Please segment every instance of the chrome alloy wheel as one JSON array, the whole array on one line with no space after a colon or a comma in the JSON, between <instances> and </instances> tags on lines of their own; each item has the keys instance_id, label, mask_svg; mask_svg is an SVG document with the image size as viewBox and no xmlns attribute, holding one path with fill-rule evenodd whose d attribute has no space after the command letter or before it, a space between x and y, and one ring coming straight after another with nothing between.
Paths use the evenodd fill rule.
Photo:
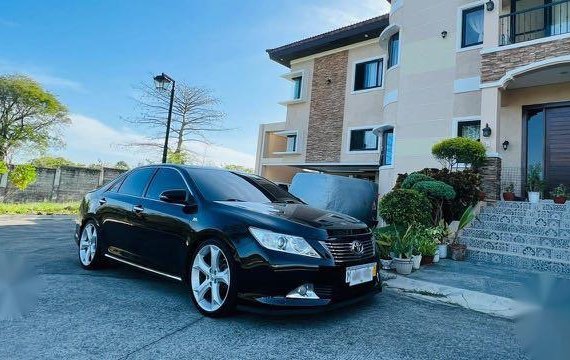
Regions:
<instances>
[{"instance_id":1,"label":"chrome alloy wheel","mask_svg":"<svg viewBox=\"0 0 570 360\"><path fill-rule=\"evenodd\" d=\"M97 231L93 223L88 223L84 228L81 235L79 249L80 261L84 266L88 266L92 263L96 253L97 245Z\"/></svg>"},{"instance_id":2,"label":"chrome alloy wheel","mask_svg":"<svg viewBox=\"0 0 570 360\"><path fill-rule=\"evenodd\" d=\"M224 303L227 297L230 284L230 272L228 260L220 248L215 245L206 245L199 250L193 261L191 276L191 287L197 304L204 310L209 312L213 312L219 309Z\"/></svg>"}]
</instances>

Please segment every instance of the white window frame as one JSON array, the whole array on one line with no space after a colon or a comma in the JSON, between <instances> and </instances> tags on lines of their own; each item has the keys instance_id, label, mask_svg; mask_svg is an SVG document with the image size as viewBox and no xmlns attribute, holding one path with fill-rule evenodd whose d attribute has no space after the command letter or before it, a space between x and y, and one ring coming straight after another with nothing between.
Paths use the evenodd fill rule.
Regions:
<instances>
[{"instance_id":1,"label":"white window frame","mask_svg":"<svg viewBox=\"0 0 570 360\"><path fill-rule=\"evenodd\" d=\"M379 56L368 58L355 60L352 65L352 73L350 87L351 85L351 94L359 94L374 91L384 90L386 71L386 61L387 55L382 55L384 56ZM382 81L381 86L367 89L358 90L354 90L355 86L356 74L356 69L357 65L366 62L374 61L377 60L382 60Z\"/></svg>"},{"instance_id":2,"label":"white window frame","mask_svg":"<svg viewBox=\"0 0 570 360\"><path fill-rule=\"evenodd\" d=\"M393 36L397 34L398 34L399 38L398 43L398 55L396 64L389 68L388 69L388 64L386 64L386 71L389 71L399 67L400 65L401 58L402 42L401 43L402 37L402 33L400 28L396 33L392 34L388 39L387 44L387 53L386 57L390 62L390 41L392 37Z\"/></svg>"},{"instance_id":3,"label":"white window frame","mask_svg":"<svg viewBox=\"0 0 570 360\"><path fill-rule=\"evenodd\" d=\"M481 121L481 116L479 115L471 115L473 116L469 116L453 118L451 130L451 137L458 137L459 122L460 123L464 122Z\"/></svg>"},{"instance_id":4,"label":"white window frame","mask_svg":"<svg viewBox=\"0 0 570 360\"><path fill-rule=\"evenodd\" d=\"M300 140L299 131L297 130L286 130L282 131L274 132L273 135L284 137L286 140L289 135L295 135L296 137L295 149L293 152L289 151L273 152L274 155L284 155L299 154L299 146Z\"/></svg>"},{"instance_id":5,"label":"white window frame","mask_svg":"<svg viewBox=\"0 0 570 360\"><path fill-rule=\"evenodd\" d=\"M371 129L372 131L381 125L375 125L365 125L347 128L346 136L345 153L348 154L375 154L380 153L380 140L377 136L377 150L350 150L351 135L352 131L359 130Z\"/></svg>"},{"instance_id":6,"label":"white window frame","mask_svg":"<svg viewBox=\"0 0 570 360\"><path fill-rule=\"evenodd\" d=\"M301 103L306 102L307 98L306 83L307 85L305 70L297 70L283 75L281 77L291 82L291 85L294 86L293 78L301 77L301 87L300 96L297 100L293 98L293 88L290 94L290 99L278 103L285 106L287 105Z\"/></svg>"},{"instance_id":7,"label":"white window frame","mask_svg":"<svg viewBox=\"0 0 570 360\"><path fill-rule=\"evenodd\" d=\"M462 47L463 31L462 33L463 27L463 11L471 9L483 5L483 11L484 15L483 20L483 29L485 24L484 20L486 15L485 2L484 0L480 0L471 3L460 6L457 11L457 18L456 41L456 51L460 52L472 50L479 49L483 48L484 44L485 43L466 47Z\"/></svg>"}]
</instances>

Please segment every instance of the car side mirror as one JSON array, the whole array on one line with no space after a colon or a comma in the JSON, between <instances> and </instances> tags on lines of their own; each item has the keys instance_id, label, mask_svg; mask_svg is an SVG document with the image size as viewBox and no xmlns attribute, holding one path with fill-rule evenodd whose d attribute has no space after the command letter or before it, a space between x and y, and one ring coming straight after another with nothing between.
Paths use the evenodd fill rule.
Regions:
<instances>
[{"instance_id":1,"label":"car side mirror","mask_svg":"<svg viewBox=\"0 0 570 360\"><path fill-rule=\"evenodd\" d=\"M161 201L169 203L180 204L186 204L189 195L187 191L185 190L166 190L161 193L159 197Z\"/></svg>"}]
</instances>

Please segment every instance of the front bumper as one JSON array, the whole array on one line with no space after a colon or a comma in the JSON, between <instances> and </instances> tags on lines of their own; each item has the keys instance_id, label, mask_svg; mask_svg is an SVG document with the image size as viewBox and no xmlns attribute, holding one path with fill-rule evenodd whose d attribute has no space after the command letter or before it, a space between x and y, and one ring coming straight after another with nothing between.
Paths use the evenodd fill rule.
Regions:
<instances>
[{"instance_id":1,"label":"front bumper","mask_svg":"<svg viewBox=\"0 0 570 360\"><path fill-rule=\"evenodd\" d=\"M378 271L380 268L378 264L376 274L371 281L358 285L350 286L345 282L346 276L346 267L351 266L370 263L377 263L376 258L368 258L357 262L338 265L311 267L289 267L261 266L248 269L241 269L240 277L241 288L238 292L241 307L257 312L272 313L293 313L316 312L323 310L327 310L352 303L374 295L382 291L382 286ZM292 290L304 284L312 284L318 299L306 298L288 298L287 294ZM256 279L253 281L241 281L241 280Z\"/></svg>"}]
</instances>

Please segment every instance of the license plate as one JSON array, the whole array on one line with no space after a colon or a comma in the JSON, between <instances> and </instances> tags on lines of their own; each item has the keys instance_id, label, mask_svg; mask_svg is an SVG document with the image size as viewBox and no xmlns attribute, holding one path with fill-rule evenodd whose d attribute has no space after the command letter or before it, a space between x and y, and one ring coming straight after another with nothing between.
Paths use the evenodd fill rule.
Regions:
<instances>
[{"instance_id":1,"label":"license plate","mask_svg":"<svg viewBox=\"0 0 570 360\"><path fill-rule=\"evenodd\" d=\"M371 264L366 264L349 267L346 268L346 283L352 286L372 281L376 273L376 269L377 263L369 263Z\"/></svg>"}]
</instances>

